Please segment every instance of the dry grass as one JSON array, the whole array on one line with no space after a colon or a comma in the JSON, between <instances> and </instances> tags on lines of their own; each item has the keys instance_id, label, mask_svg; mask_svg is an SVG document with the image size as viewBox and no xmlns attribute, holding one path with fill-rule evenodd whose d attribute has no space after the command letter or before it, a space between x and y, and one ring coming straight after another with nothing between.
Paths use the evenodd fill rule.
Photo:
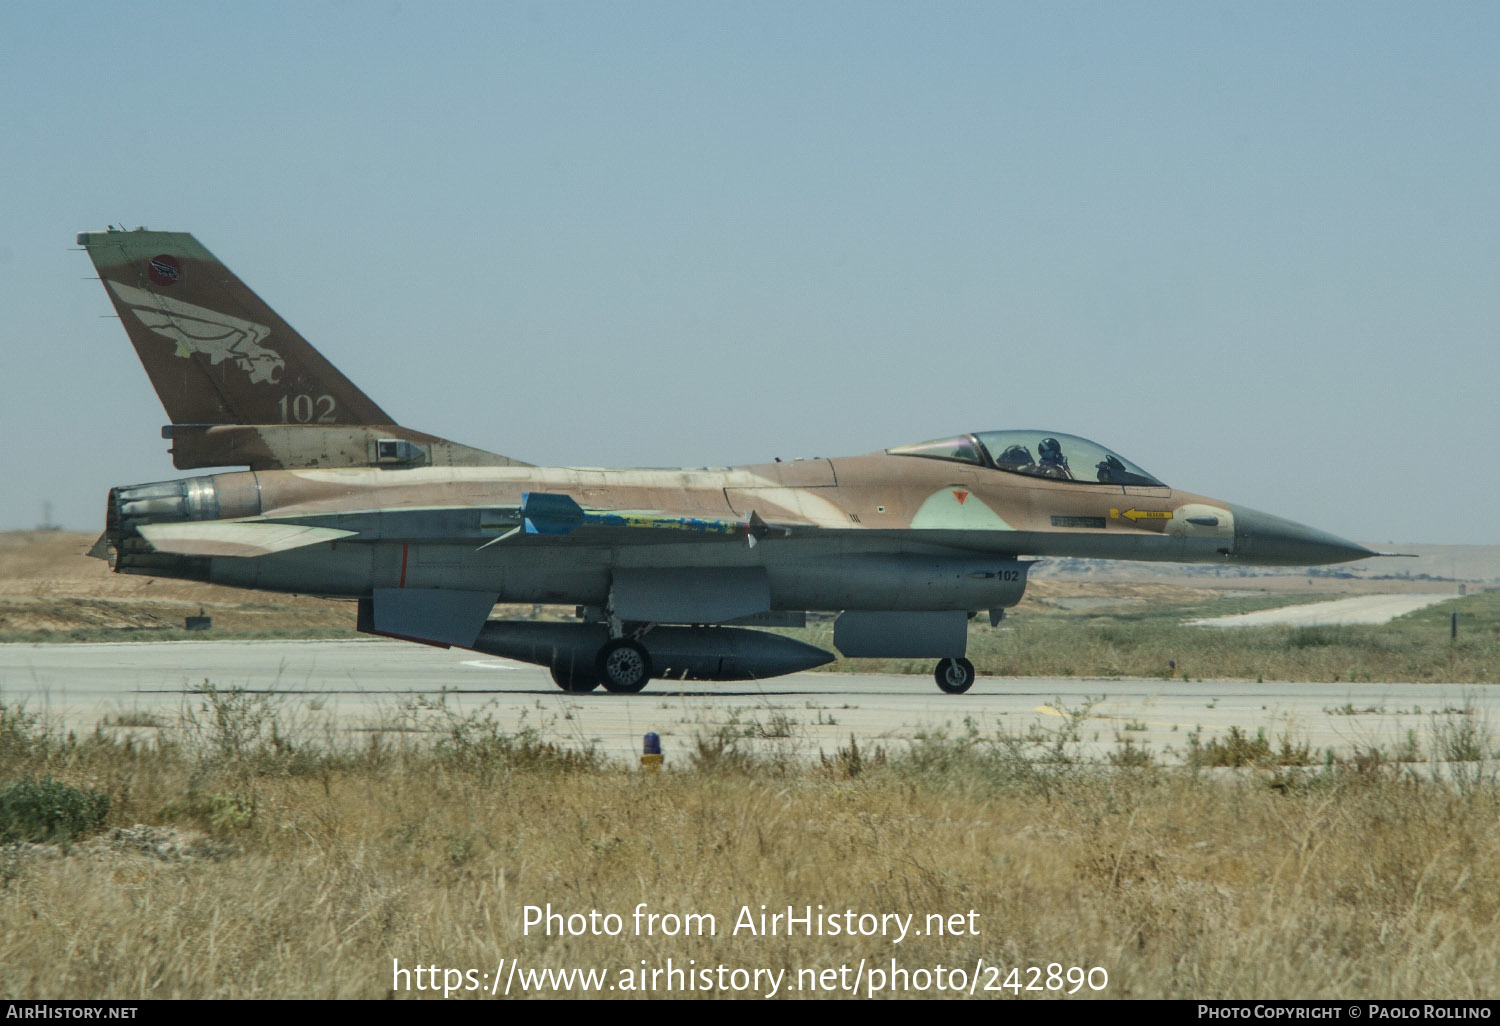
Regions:
<instances>
[{"instance_id":1,"label":"dry grass","mask_svg":"<svg viewBox=\"0 0 1500 1026\"><path fill-rule=\"evenodd\" d=\"M702 738L698 750L654 777L551 742L547 731L429 707L409 710L415 732L351 750L282 724L277 708L249 695L206 693L190 719L143 742L61 737L14 709L0 722L0 783L46 776L110 796L109 826L169 825L182 843L146 845L137 831L74 841L70 855L52 846L0 848L0 992L19 997L384 997L392 988L392 961L492 973L501 957L535 968L639 969L667 964L791 970L887 965L1101 966L1110 973L1105 997L1485 997L1500 972L1500 805L1487 735L1467 772L1435 783L1380 757L1313 769L1165 770L1144 759L1094 766L1077 762L1070 736L1083 711L1059 730L930 738L903 752L840 750L811 765L769 759L730 735ZM976 937L757 937L730 933L741 906L886 913L978 913ZM627 928L621 937L523 935L523 906L548 904L563 913L617 912ZM716 937L633 936L630 913L643 901L650 911L716 915Z\"/></svg>"}]
</instances>

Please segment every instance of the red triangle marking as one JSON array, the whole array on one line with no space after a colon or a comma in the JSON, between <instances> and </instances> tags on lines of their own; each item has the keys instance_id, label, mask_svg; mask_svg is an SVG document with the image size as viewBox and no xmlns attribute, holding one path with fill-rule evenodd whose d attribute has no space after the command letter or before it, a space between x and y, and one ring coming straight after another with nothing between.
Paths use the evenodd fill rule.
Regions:
<instances>
[{"instance_id":1,"label":"red triangle marking","mask_svg":"<svg viewBox=\"0 0 1500 1026\"><path fill-rule=\"evenodd\" d=\"M968 492L955 490L953 493L960 505L964 504L969 494Z\"/></svg>"}]
</instances>

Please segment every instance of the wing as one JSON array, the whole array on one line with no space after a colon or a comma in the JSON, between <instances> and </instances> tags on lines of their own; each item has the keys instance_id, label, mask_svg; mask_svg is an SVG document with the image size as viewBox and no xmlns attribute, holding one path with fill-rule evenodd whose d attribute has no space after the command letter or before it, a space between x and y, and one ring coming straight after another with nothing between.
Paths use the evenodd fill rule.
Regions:
<instances>
[{"instance_id":1,"label":"wing","mask_svg":"<svg viewBox=\"0 0 1500 1026\"><path fill-rule=\"evenodd\" d=\"M156 551L189 556L222 556L255 557L352 537L356 532L343 529L263 521L212 521L147 524L137 529Z\"/></svg>"},{"instance_id":2,"label":"wing","mask_svg":"<svg viewBox=\"0 0 1500 1026\"><path fill-rule=\"evenodd\" d=\"M324 543L394 541L454 543L472 542L480 549L528 536L540 540L573 536L590 543L607 540L612 546L698 539L711 542L741 540L753 547L763 538L789 536L794 530L813 529L812 523L781 521L769 523L752 511L746 519L696 517L649 510L587 510L569 496L553 493L525 493L518 507L458 507L414 510L392 509L331 514L276 516L192 522L175 521L141 525L136 529L155 551L187 556L259 557Z\"/></svg>"}]
</instances>

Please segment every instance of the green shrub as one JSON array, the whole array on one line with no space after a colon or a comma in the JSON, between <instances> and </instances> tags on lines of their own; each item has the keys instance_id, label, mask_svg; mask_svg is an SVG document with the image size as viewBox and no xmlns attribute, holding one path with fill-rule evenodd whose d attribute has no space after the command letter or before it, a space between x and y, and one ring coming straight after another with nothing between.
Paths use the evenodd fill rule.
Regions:
<instances>
[{"instance_id":1,"label":"green shrub","mask_svg":"<svg viewBox=\"0 0 1500 1026\"><path fill-rule=\"evenodd\" d=\"M88 792L56 781L49 777L37 782L26 780L12 785L0 794L0 843L31 842L47 842L64 843L99 829L109 812L109 796L99 792Z\"/></svg>"}]
</instances>

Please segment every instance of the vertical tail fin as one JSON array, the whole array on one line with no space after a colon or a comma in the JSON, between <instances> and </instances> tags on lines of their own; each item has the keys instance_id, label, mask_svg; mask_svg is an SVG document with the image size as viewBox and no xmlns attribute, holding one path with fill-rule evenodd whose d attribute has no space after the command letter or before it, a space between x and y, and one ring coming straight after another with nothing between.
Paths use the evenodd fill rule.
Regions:
<instances>
[{"instance_id":1,"label":"vertical tail fin","mask_svg":"<svg viewBox=\"0 0 1500 1026\"><path fill-rule=\"evenodd\" d=\"M172 423L163 435L174 440L174 463L181 469L210 466L248 465L255 469L303 467L448 465L525 465L518 461L396 426L391 418L190 234L140 230L79 233L76 241L86 249Z\"/></svg>"}]
</instances>

